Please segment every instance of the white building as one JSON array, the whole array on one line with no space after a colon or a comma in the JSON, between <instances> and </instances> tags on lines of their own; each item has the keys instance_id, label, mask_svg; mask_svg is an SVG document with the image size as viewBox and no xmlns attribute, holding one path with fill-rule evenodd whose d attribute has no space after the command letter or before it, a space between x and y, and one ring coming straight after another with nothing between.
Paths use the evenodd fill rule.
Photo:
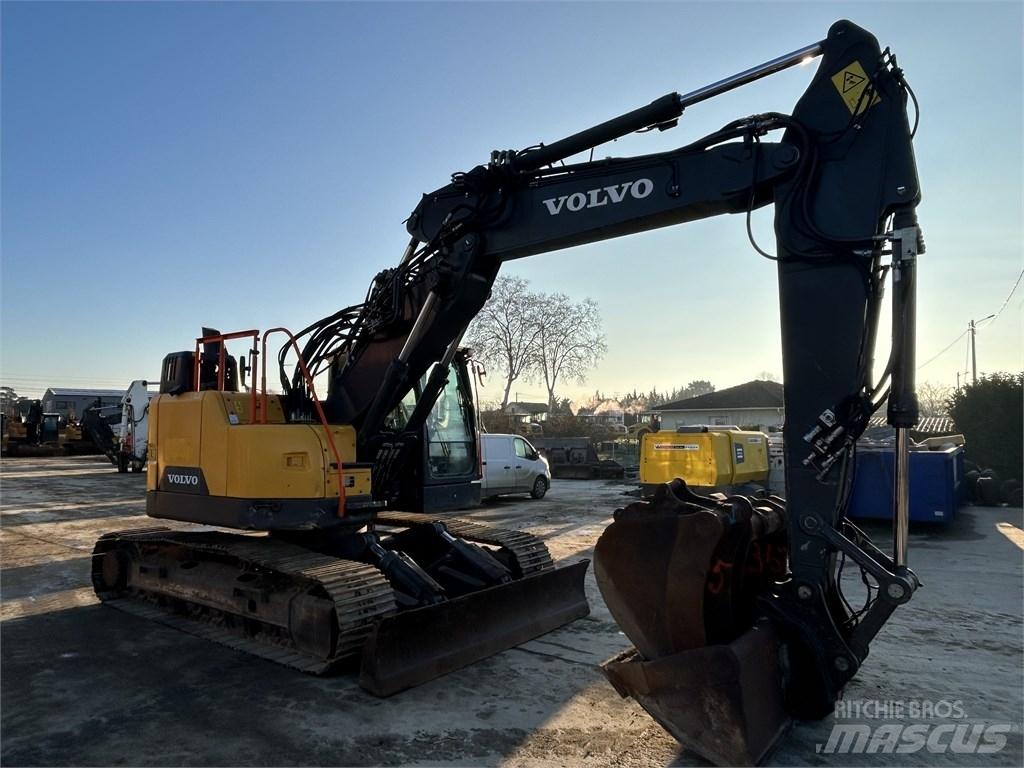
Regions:
<instances>
[{"instance_id":1,"label":"white building","mask_svg":"<svg viewBox=\"0 0 1024 768\"><path fill-rule=\"evenodd\" d=\"M505 408L504 413L521 423L539 422L546 421L548 414L548 404L531 402L514 401L507 404Z\"/></svg>"},{"instance_id":2,"label":"white building","mask_svg":"<svg viewBox=\"0 0 1024 768\"><path fill-rule=\"evenodd\" d=\"M743 428L751 428L766 432L781 428L784 422L783 386L776 382L760 380L750 382L700 396L655 406L649 413L659 418L661 430L673 430L682 426L711 425L733 425Z\"/></svg>"},{"instance_id":3,"label":"white building","mask_svg":"<svg viewBox=\"0 0 1024 768\"><path fill-rule=\"evenodd\" d=\"M121 399L124 394L124 390L66 388L53 387L46 390L42 398L42 408L45 413L59 413L67 419L81 419L84 414L85 410L93 406L109 406L120 405Z\"/></svg>"}]
</instances>

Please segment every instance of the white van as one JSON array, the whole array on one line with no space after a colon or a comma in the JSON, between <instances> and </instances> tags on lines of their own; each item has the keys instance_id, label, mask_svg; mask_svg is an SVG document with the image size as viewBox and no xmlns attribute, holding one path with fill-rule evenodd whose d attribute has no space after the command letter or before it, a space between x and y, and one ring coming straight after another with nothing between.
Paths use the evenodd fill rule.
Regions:
<instances>
[{"instance_id":1,"label":"white van","mask_svg":"<svg viewBox=\"0 0 1024 768\"><path fill-rule=\"evenodd\" d=\"M482 470L481 496L485 498L509 493L528 493L535 499L541 499L550 487L551 473L547 460L541 456L531 443L521 436L506 434L481 434Z\"/></svg>"}]
</instances>

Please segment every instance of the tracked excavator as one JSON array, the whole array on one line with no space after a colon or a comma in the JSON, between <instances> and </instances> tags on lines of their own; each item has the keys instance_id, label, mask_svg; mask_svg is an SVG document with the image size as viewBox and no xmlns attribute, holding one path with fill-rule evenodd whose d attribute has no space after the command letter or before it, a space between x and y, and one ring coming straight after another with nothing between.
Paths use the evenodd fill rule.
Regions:
<instances>
[{"instance_id":1,"label":"tracked excavator","mask_svg":"<svg viewBox=\"0 0 1024 768\"><path fill-rule=\"evenodd\" d=\"M722 214L745 216L751 243L775 265L779 288L785 387L786 498L697 495L678 480L660 487L652 499L620 508L595 547L595 573L605 603L635 647L602 666L619 693L633 697L685 745L718 764L754 763L762 759L792 718L824 717L868 655L869 644L896 607L908 601L920 584L907 565L908 430L917 420L914 373L916 259L924 247L916 215L920 190L912 147L917 102L892 52L850 21L839 21L823 40L688 94L677 93L551 144L500 152L421 199L406 223L411 240L398 265L377 275L364 301L289 335L279 357L281 394L266 394L267 339L254 330L244 371L262 366L262 383L242 392L224 345L234 334L205 333L194 350L165 358L160 395L151 402L147 514L243 532L150 530L107 534L95 545L94 584L101 599L299 668L318 673L359 656L363 686L386 695L553 629L588 612L582 586L586 562L555 569L544 545L533 536L398 508L432 462L477 472L471 410L465 398L462 334L484 303L503 262ZM756 79L819 56L819 68L791 113L752 114L675 150L642 156L565 162L628 133L674 128L685 109ZM882 403L897 434L894 535L891 555L845 518L856 440ZM873 354L886 281L892 284L892 346L884 371L874 376ZM752 210L774 203L776 239L771 253L756 244L749 228ZM856 610L843 592L842 568L860 569L868 596ZM666 323L660 330L667 345L681 332ZM327 378L327 397L320 401L313 383Z\"/></svg>"}]
</instances>

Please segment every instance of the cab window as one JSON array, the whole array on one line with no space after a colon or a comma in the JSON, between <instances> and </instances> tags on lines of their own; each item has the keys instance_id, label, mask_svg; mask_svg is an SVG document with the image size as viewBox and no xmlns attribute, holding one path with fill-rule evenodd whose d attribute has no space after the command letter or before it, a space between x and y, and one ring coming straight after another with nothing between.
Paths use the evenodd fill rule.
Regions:
<instances>
[{"instance_id":1,"label":"cab window","mask_svg":"<svg viewBox=\"0 0 1024 768\"><path fill-rule=\"evenodd\" d=\"M524 439L518 438L517 437L514 441L514 450L517 457L523 458L527 458L530 452Z\"/></svg>"},{"instance_id":2,"label":"cab window","mask_svg":"<svg viewBox=\"0 0 1024 768\"><path fill-rule=\"evenodd\" d=\"M458 373L453 365L446 383L426 420L427 461L431 476L435 478L464 476L474 471L476 464L476 445L471 416L472 402L459 386ZM387 419L385 428L398 432L404 430L417 404L422 385L429 378L429 370L420 383L409 391Z\"/></svg>"},{"instance_id":3,"label":"cab window","mask_svg":"<svg viewBox=\"0 0 1024 768\"><path fill-rule=\"evenodd\" d=\"M459 387L457 373L452 368L445 386L438 398L427 421L428 461L431 473L434 478L466 475L474 470L476 448L470 412L471 404Z\"/></svg>"}]
</instances>

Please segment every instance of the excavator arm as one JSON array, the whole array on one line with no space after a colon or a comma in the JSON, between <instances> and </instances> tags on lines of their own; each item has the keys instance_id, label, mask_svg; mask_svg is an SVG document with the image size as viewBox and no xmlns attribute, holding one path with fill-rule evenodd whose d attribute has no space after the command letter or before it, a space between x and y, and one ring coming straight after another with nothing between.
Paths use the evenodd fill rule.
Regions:
<instances>
[{"instance_id":1,"label":"excavator arm","mask_svg":"<svg viewBox=\"0 0 1024 768\"><path fill-rule=\"evenodd\" d=\"M914 386L915 256L924 250L915 211L921 198L906 102L913 96L893 55L870 34L846 20L833 24L826 39L689 94L674 94L550 145L493 153L489 163L454 175L450 184L424 196L406 223L412 239L398 267L379 274L365 302L306 329L305 358L330 369L329 418L357 426L361 459L375 461L374 481L384 487L397 475L444 381L463 334L484 303L502 264L509 260L723 214L745 214L774 203L776 243L772 253L756 249L776 262L781 311L786 417L784 439L787 461L785 502L699 498L683 487L666 488L652 506L622 510L597 547L595 567L607 604L648 663L693 650L694 637L741 644L752 624L788 657L781 667L788 713L802 717L823 717L867 656L869 643L895 608L910 599L919 582L906 565L908 430L918 420ZM668 130L691 105L818 55L818 71L791 114L768 113L737 120L689 145L657 154L565 164L568 158L635 131ZM885 402L898 441L893 554L884 553L845 518L855 442L876 410ZM729 620L716 623L708 618L723 602L709 597L710 574L683 600L656 595L657 615L684 613L681 628L667 630L646 614L652 603L636 593L651 582L673 583L673 569L692 555L701 531L685 527L707 512L725 532L707 539L717 563L749 572L756 541L783 541L789 560L768 579L733 579ZM773 739L745 733L732 750L718 751L687 734L710 726L672 726L665 701L645 700L622 671L609 673L622 692L634 695L685 742L719 762L759 760ZM642 562L660 562L636 542L668 518L670 536L692 537L665 555L662 573L630 578ZM892 285L892 355L876 379L872 360L887 274ZM849 559L873 586L866 607L854 612L840 590L840 569ZM422 382L420 400L401 434L381 435L383 422L415 382ZM302 390L298 377L282 378L287 389ZM699 262L680 257L680 267L699 268ZM733 558L722 558L726 538ZM742 519L743 535L731 532Z\"/></svg>"}]
</instances>

